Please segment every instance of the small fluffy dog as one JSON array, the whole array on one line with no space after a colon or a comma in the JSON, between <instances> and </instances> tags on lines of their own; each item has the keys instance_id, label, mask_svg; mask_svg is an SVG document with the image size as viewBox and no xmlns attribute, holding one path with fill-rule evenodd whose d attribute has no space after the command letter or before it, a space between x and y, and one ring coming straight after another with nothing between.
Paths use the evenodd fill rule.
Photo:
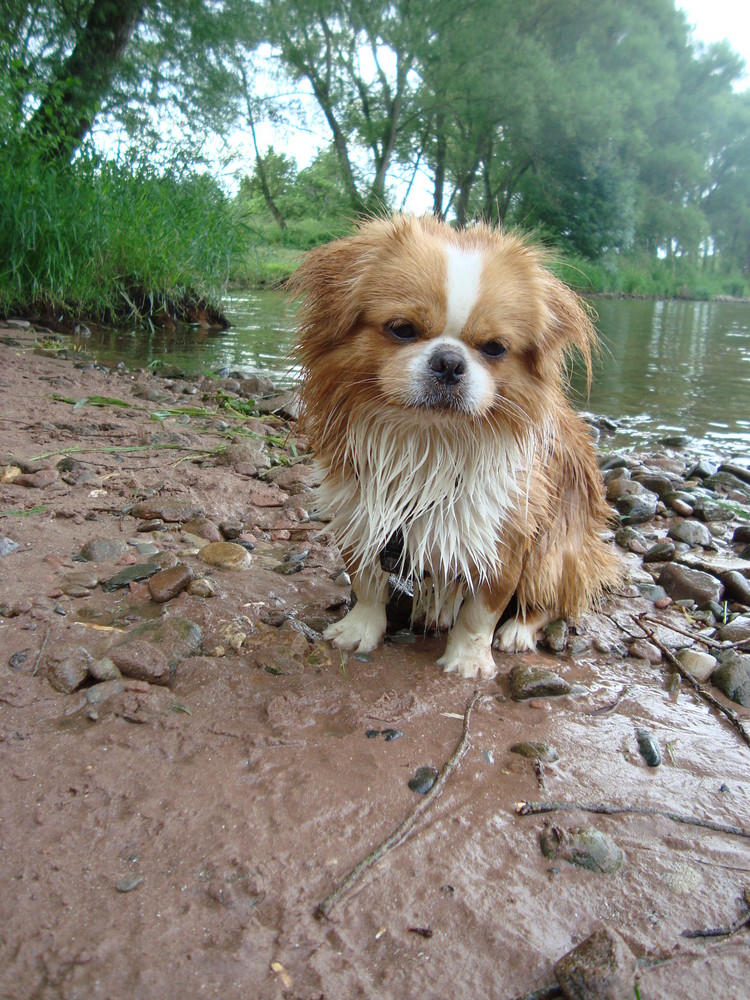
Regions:
<instances>
[{"instance_id":1,"label":"small fluffy dog","mask_svg":"<svg viewBox=\"0 0 750 1000\"><path fill-rule=\"evenodd\" d=\"M618 578L615 559L599 537L609 515L589 433L564 396L565 353L578 347L589 369L594 330L577 296L545 268L543 254L518 237L480 226L459 232L434 219L397 216L363 222L354 235L311 251L292 281L292 290L303 295L298 349L304 369L301 391L305 429L318 456L320 509L332 516L330 528L347 564L358 603L324 634L340 648L369 653L385 634L388 568L415 579L415 598L428 625L451 629L440 666L465 677L491 677L497 672L491 648L497 623L515 594L515 615L498 629L495 646L505 652L534 649L539 630L555 618L580 615Z\"/></svg>"}]
</instances>

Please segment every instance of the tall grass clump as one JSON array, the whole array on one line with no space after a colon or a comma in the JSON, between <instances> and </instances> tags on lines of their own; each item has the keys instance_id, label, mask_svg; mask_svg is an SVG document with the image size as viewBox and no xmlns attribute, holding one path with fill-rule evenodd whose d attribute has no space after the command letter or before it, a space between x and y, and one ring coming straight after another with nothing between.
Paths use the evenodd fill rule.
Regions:
<instances>
[{"instance_id":1,"label":"tall grass clump","mask_svg":"<svg viewBox=\"0 0 750 1000\"><path fill-rule=\"evenodd\" d=\"M157 169L144 160L111 162L84 151L72 164L47 162L26 145L12 140L0 147L0 313L115 321L133 318L211 318L218 310L235 254L242 253L248 235L235 207L209 176L179 170L175 165Z\"/></svg>"}]
</instances>

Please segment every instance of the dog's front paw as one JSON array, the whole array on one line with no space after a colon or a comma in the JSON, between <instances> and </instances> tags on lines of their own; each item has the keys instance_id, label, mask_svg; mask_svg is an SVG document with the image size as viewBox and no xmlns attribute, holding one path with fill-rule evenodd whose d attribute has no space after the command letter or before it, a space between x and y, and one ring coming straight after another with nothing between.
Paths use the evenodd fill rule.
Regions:
<instances>
[{"instance_id":1,"label":"dog's front paw","mask_svg":"<svg viewBox=\"0 0 750 1000\"><path fill-rule=\"evenodd\" d=\"M490 679L496 675L497 668L490 648L481 651L477 649L465 652L446 650L446 652L437 662L443 669L445 673L456 673L465 678L479 678Z\"/></svg>"},{"instance_id":2,"label":"dog's front paw","mask_svg":"<svg viewBox=\"0 0 750 1000\"><path fill-rule=\"evenodd\" d=\"M332 642L343 650L354 650L359 653L368 653L375 649L382 641L386 628L386 616L385 607L380 605L367 605L360 601L344 618L328 627L323 634L325 639Z\"/></svg>"},{"instance_id":3,"label":"dog's front paw","mask_svg":"<svg viewBox=\"0 0 750 1000\"><path fill-rule=\"evenodd\" d=\"M507 653L530 651L535 651L539 626L536 620L524 621L518 618L507 620L497 631L493 644L494 648Z\"/></svg>"}]
</instances>

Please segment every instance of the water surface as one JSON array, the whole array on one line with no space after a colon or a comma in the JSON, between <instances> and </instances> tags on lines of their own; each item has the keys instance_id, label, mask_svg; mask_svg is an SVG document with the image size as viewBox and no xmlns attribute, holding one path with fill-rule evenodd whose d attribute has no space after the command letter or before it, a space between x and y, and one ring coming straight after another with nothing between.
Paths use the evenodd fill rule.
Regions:
<instances>
[{"instance_id":1,"label":"water surface","mask_svg":"<svg viewBox=\"0 0 750 1000\"><path fill-rule=\"evenodd\" d=\"M602 357L596 365L590 396L586 397L585 379L575 370L572 383L577 405L592 413L613 419L619 430L607 440L613 445L651 445L666 434L685 433L699 442L704 451L737 455L750 453L750 304L731 302L650 301L597 299L592 302L598 314L597 324L602 340ZM281 291L256 291L233 295L227 306L232 326L228 331L207 331L189 327L176 331L97 331L84 344L106 362L124 360L129 366L145 366L157 361L175 364L187 370L205 372L223 369L266 372L279 384L293 385L296 372L290 353L293 341L294 315Z\"/></svg>"}]
</instances>

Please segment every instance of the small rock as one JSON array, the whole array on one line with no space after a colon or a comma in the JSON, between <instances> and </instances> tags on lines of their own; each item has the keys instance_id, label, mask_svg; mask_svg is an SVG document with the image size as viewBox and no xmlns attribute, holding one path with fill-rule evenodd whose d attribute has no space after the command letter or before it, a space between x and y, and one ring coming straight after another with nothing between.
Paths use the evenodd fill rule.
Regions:
<instances>
[{"instance_id":1,"label":"small rock","mask_svg":"<svg viewBox=\"0 0 750 1000\"><path fill-rule=\"evenodd\" d=\"M739 544L750 543L750 525L741 525L736 527L733 533L732 539L733 543Z\"/></svg>"},{"instance_id":2,"label":"small rock","mask_svg":"<svg viewBox=\"0 0 750 1000\"><path fill-rule=\"evenodd\" d=\"M169 685L171 678L169 663L165 654L153 644L141 639L135 639L122 646L116 647L111 651L112 659L123 675L155 684L164 685Z\"/></svg>"},{"instance_id":3,"label":"small rock","mask_svg":"<svg viewBox=\"0 0 750 1000\"><path fill-rule=\"evenodd\" d=\"M210 542L217 542L222 541L222 534L218 526L212 521L205 517L195 518L183 523L182 530Z\"/></svg>"},{"instance_id":4,"label":"small rock","mask_svg":"<svg viewBox=\"0 0 750 1000\"><path fill-rule=\"evenodd\" d=\"M711 682L731 700L745 707L750 707L750 656L738 656L734 662L718 667L711 676Z\"/></svg>"},{"instance_id":5,"label":"small rock","mask_svg":"<svg viewBox=\"0 0 750 1000\"><path fill-rule=\"evenodd\" d=\"M19 548L19 544L8 537L4 536L0 536L0 557L4 557L8 555Z\"/></svg>"},{"instance_id":6,"label":"small rock","mask_svg":"<svg viewBox=\"0 0 750 1000\"><path fill-rule=\"evenodd\" d=\"M549 826L542 832L540 842L543 854L550 859L562 859L596 873L609 874L618 871L624 862L624 853L611 837L593 828L585 828L569 833L557 826Z\"/></svg>"},{"instance_id":7,"label":"small rock","mask_svg":"<svg viewBox=\"0 0 750 1000\"><path fill-rule=\"evenodd\" d=\"M103 657L99 659L92 659L89 665L89 674L94 680L102 682L116 680L121 677L120 672L112 660L108 657Z\"/></svg>"},{"instance_id":8,"label":"small rock","mask_svg":"<svg viewBox=\"0 0 750 1000\"><path fill-rule=\"evenodd\" d=\"M662 570L657 582L673 600L688 598L694 599L698 603L713 600L720 601L724 591L724 586L719 580L707 573L674 563L668 563Z\"/></svg>"},{"instance_id":9,"label":"small rock","mask_svg":"<svg viewBox=\"0 0 750 1000\"><path fill-rule=\"evenodd\" d=\"M172 568L161 570L148 580L148 586L152 599L158 603L164 603L171 600L188 587L192 577L192 573L189 567L184 564L180 563Z\"/></svg>"},{"instance_id":10,"label":"small rock","mask_svg":"<svg viewBox=\"0 0 750 1000\"><path fill-rule=\"evenodd\" d=\"M87 650L79 647L60 659L53 656L47 657L47 678L54 689L66 694L70 694L82 684L88 676L91 657Z\"/></svg>"},{"instance_id":11,"label":"small rock","mask_svg":"<svg viewBox=\"0 0 750 1000\"><path fill-rule=\"evenodd\" d=\"M687 475L687 479L704 479L716 473L717 467L708 461L703 459L697 462L689 471Z\"/></svg>"},{"instance_id":12,"label":"small rock","mask_svg":"<svg viewBox=\"0 0 750 1000\"><path fill-rule=\"evenodd\" d=\"M750 607L750 580L737 570L732 570L722 575L722 580L725 586L726 592L726 596L730 599Z\"/></svg>"},{"instance_id":13,"label":"small rock","mask_svg":"<svg viewBox=\"0 0 750 1000\"><path fill-rule=\"evenodd\" d=\"M618 529L615 535L615 540L621 547L638 554L642 554L646 552L649 546L648 540L643 533L632 527L626 526Z\"/></svg>"},{"instance_id":14,"label":"small rock","mask_svg":"<svg viewBox=\"0 0 750 1000\"><path fill-rule=\"evenodd\" d=\"M687 648L680 650L677 654L677 658L688 673L697 681L702 683L707 681L716 667L717 661L715 657L708 653L694 648Z\"/></svg>"},{"instance_id":15,"label":"small rock","mask_svg":"<svg viewBox=\"0 0 750 1000\"><path fill-rule=\"evenodd\" d=\"M17 475L13 480L14 485L24 486L22 487L43 489L51 485L58 479L58 472L54 469L43 469L36 472Z\"/></svg>"},{"instance_id":16,"label":"small rock","mask_svg":"<svg viewBox=\"0 0 750 1000\"><path fill-rule=\"evenodd\" d=\"M251 563L251 557L245 548L233 542L215 542L207 545L200 551L199 558L210 565L225 569L238 570L247 569Z\"/></svg>"},{"instance_id":17,"label":"small rock","mask_svg":"<svg viewBox=\"0 0 750 1000\"><path fill-rule=\"evenodd\" d=\"M123 893L129 893L138 887L143 881L143 876L139 875L131 875L123 878L118 881L115 887L118 892Z\"/></svg>"},{"instance_id":18,"label":"small rock","mask_svg":"<svg viewBox=\"0 0 750 1000\"><path fill-rule=\"evenodd\" d=\"M658 767L661 763L661 756L656 738L651 731L642 727L637 727L635 731L638 748L639 752L649 767Z\"/></svg>"},{"instance_id":19,"label":"small rock","mask_svg":"<svg viewBox=\"0 0 750 1000\"><path fill-rule=\"evenodd\" d=\"M154 497L150 499L136 503L131 509L130 513L134 517L145 520L159 519L164 522L173 523L189 521L194 518L205 516L204 507L185 501Z\"/></svg>"},{"instance_id":20,"label":"small rock","mask_svg":"<svg viewBox=\"0 0 750 1000\"><path fill-rule=\"evenodd\" d=\"M719 628L717 636L721 641L737 642L741 642L750 638L750 616L740 616Z\"/></svg>"},{"instance_id":21,"label":"small rock","mask_svg":"<svg viewBox=\"0 0 750 1000\"><path fill-rule=\"evenodd\" d=\"M629 525L647 522L655 516L659 499L657 494L646 491L642 494L624 496L616 501L616 507L623 525Z\"/></svg>"},{"instance_id":22,"label":"small rock","mask_svg":"<svg viewBox=\"0 0 750 1000\"><path fill-rule=\"evenodd\" d=\"M712 543L712 536L706 525L698 521L692 520L685 520L670 528L668 532L668 537L678 541L682 541L693 547L699 546L705 548L711 547Z\"/></svg>"},{"instance_id":23,"label":"small rock","mask_svg":"<svg viewBox=\"0 0 750 1000\"><path fill-rule=\"evenodd\" d=\"M544 628L544 632L546 644L552 651L560 653L564 651L567 645L568 633L568 627L566 621L559 619L550 623Z\"/></svg>"},{"instance_id":24,"label":"small rock","mask_svg":"<svg viewBox=\"0 0 750 1000\"><path fill-rule=\"evenodd\" d=\"M423 795L430 791L438 777L438 772L434 767L428 766L424 766L419 768L408 782L409 788L416 793Z\"/></svg>"},{"instance_id":25,"label":"small rock","mask_svg":"<svg viewBox=\"0 0 750 1000\"><path fill-rule=\"evenodd\" d=\"M89 705L95 705L100 704L117 694L122 693L125 689L125 684L123 680L119 679L112 679L95 684L86 690L86 700Z\"/></svg>"},{"instance_id":26,"label":"small rock","mask_svg":"<svg viewBox=\"0 0 750 1000\"><path fill-rule=\"evenodd\" d=\"M242 533L244 529L244 525L240 520L233 518L229 518L219 523L218 527L224 539L228 541L232 541L238 538Z\"/></svg>"},{"instance_id":27,"label":"small rock","mask_svg":"<svg viewBox=\"0 0 750 1000\"><path fill-rule=\"evenodd\" d=\"M510 747L510 752L517 754L529 759L541 760L544 763L551 763L559 760L559 754L556 749L546 743L531 741L517 743Z\"/></svg>"},{"instance_id":28,"label":"small rock","mask_svg":"<svg viewBox=\"0 0 750 1000\"><path fill-rule=\"evenodd\" d=\"M644 639L636 639L629 644L628 651L630 656L634 658L643 659L647 660L650 664L657 664L661 662L662 654L658 647Z\"/></svg>"},{"instance_id":29,"label":"small rock","mask_svg":"<svg viewBox=\"0 0 750 1000\"><path fill-rule=\"evenodd\" d=\"M216 592L216 587L213 581L206 577L202 577L191 581L188 586L188 593L192 596L204 598L210 598L215 596Z\"/></svg>"},{"instance_id":30,"label":"small rock","mask_svg":"<svg viewBox=\"0 0 750 1000\"><path fill-rule=\"evenodd\" d=\"M512 699L518 701L532 698L560 696L570 694L572 689L570 684L553 672L541 667L524 664L517 664L512 667L509 676L510 694Z\"/></svg>"},{"instance_id":31,"label":"small rock","mask_svg":"<svg viewBox=\"0 0 750 1000\"><path fill-rule=\"evenodd\" d=\"M276 388L273 383L268 377L256 373L248 376L239 383L239 393L245 398L255 398L259 396L266 396L276 393Z\"/></svg>"},{"instance_id":32,"label":"small rock","mask_svg":"<svg viewBox=\"0 0 750 1000\"><path fill-rule=\"evenodd\" d=\"M657 543L647 550L642 558L644 563L673 561L675 557L675 547L674 542L665 540Z\"/></svg>"},{"instance_id":33,"label":"small rock","mask_svg":"<svg viewBox=\"0 0 750 1000\"><path fill-rule=\"evenodd\" d=\"M97 563L118 559L127 552L128 548L127 542L117 539L100 538L90 540L81 549L79 553L79 558L85 561Z\"/></svg>"},{"instance_id":34,"label":"small rock","mask_svg":"<svg viewBox=\"0 0 750 1000\"><path fill-rule=\"evenodd\" d=\"M109 579L102 582L102 588L105 592L109 592L129 586L131 582L137 582L147 580L158 572L160 567L155 563L149 562L147 563L140 563L125 567Z\"/></svg>"},{"instance_id":35,"label":"small rock","mask_svg":"<svg viewBox=\"0 0 750 1000\"><path fill-rule=\"evenodd\" d=\"M560 959L554 966L555 977L566 1000L631 1000L635 996L636 958L619 935L606 927L596 931Z\"/></svg>"},{"instance_id":36,"label":"small rock","mask_svg":"<svg viewBox=\"0 0 750 1000\"><path fill-rule=\"evenodd\" d=\"M132 547L139 556L143 558L152 556L158 554L160 550L150 541L130 540L128 544Z\"/></svg>"}]
</instances>

